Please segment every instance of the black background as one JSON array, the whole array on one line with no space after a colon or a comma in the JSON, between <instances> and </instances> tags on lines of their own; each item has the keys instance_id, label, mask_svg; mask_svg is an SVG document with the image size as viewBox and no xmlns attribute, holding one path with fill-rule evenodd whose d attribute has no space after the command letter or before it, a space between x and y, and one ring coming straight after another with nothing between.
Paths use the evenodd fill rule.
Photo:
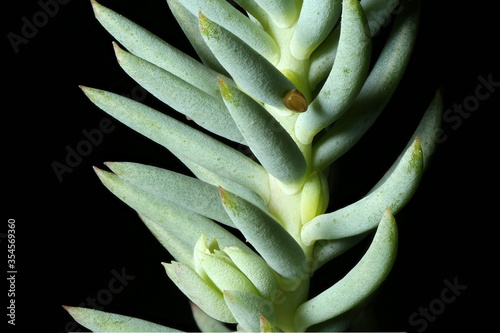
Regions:
<instances>
[{"instance_id":1,"label":"black background","mask_svg":"<svg viewBox=\"0 0 500 333\"><path fill-rule=\"evenodd\" d=\"M162 110L169 110L143 92L116 64L111 45L112 37L95 21L89 1L69 0L59 6L56 13L15 50L8 38L8 33L21 35L26 20L31 21L42 10L39 1L9 1L3 11L2 70L3 86L2 157L3 216L0 232L6 234L8 218L16 219L16 327L8 326L10 331L64 332L68 330L80 330L60 305L90 305L87 300L104 294L115 270L133 277L125 288L104 303L103 310L139 317L185 330L195 331L187 301L168 279L160 263L172 259L142 224L135 214L101 185L91 168L107 161L133 161L184 171L179 162L162 148L112 120L112 129L70 173L64 173L60 181L53 169L53 162L65 163L67 145L74 149L86 138L82 132L99 128L99 122L109 117L92 105L77 87L81 84L130 95ZM498 121L500 86L458 123L445 120L441 126L447 139L438 145L435 155L414 198L397 217L400 228L399 255L393 270L374 301L371 312L378 321L373 330L417 332L423 326L410 324L409 317L441 297L447 279L468 287L425 328L425 332L445 332L457 329L493 329L493 310L498 308L498 276L494 269L498 264L497 235L498 213ZM422 10L421 29L413 57L394 99L364 140L337 162L333 205L343 205L355 200L372 186L402 149L437 88L442 87L446 110L475 96L480 77L500 82L498 46L499 25L496 10L479 2L425 1ZM186 52L192 52L163 0L136 1L102 0L103 4L125 15ZM317 274L314 293L330 285L346 271L363 252L366 244L362 244ZM6 239L2 238L3 270L7 271ZM8 284L4 284L3 297L2 309L6 308ZM3 325L9 319L2 314Z\"/></svg>"}]
</instances>

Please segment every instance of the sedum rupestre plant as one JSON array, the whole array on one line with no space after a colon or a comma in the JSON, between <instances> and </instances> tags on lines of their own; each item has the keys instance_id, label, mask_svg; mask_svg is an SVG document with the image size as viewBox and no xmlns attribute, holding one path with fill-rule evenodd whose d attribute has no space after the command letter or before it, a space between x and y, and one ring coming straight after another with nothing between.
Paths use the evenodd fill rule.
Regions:
<instances>
[{"instance_id":1,"label":"sedum rupestre plant","mask_svg":"<svg viewBox=\"0 0 500 333\"><path fill-rule=\"evenodd\" d=\"M439 127L441 107L440 96L436 95L401 155L371 191L357 201L338 210L329 211L329 167L356 143L375 121L392 96L409 60L416 36L419 10L417 1L367 0L235 0L235 6L224 0L167 0L168 5L202 61L195 60L119 14L93 1L92 5L97 19L118 42L113 44L119 64L127 74L160 100L187 117L187 121L181 121L136 101L111 92L86 87L82 90L94 104L126 125L168 149L187 166L197 178L151 166L128 162L105 162L111 172L95 168L99 178L109 190L133 209L175 260L164 265L168 277L192 302L194 318L201 331L289 331L340 331L347 330L369 296L386 278L395 260L397 245L397 227L393 216L411 199L434 147L434 137ZM77 307L65 307L78 322L93 331L149 332L177 330L135 318ZM371 245L350 272L329 288L309 299L308 292L312 275L320 267L373 233ZM371 55L371 40L397 7L398 11L382 50L375 60ZM253 155L248 157L236 147L248 146Z\"/></svg>"}]
</instances>

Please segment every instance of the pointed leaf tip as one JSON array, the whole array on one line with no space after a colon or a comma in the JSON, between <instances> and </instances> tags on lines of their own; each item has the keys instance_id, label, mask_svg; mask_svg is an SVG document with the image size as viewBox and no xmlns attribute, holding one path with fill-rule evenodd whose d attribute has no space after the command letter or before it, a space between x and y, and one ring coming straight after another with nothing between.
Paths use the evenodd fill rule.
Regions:
<instances>
[{"instance_id":1,"label":"pointed leaf tip","mask_svg":"<svg viewBox=\"0 0 500 333\"><path fill-rule=\"evenodd\" d=\"M95 16L96 14L97 16L97 11L98 11L100 6L101 6L98 2L94 0L90 0L91 5Z\"/></svg>"}]
</instances>

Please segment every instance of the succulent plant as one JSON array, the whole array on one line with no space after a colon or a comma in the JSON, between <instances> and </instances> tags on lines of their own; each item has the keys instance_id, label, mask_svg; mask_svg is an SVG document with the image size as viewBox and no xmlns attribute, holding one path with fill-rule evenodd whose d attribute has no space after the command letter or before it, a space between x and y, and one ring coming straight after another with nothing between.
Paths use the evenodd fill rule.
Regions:
<instances>
[{"instance_id":1,"label":"succulent plant","mask_svg":"<svg viewBox=\"0 0 500 333\"><path fill-rule=\"evenodd\" d=\"M395 260L398 235L394 216L412 197L432 152L441 117L441 100L437 93L401 155L371 191L357 201L342 208L329 211L329 171L332 164L355 144L371 126L388 103L402 77L412 52L418 25L419 1L371 0L236 0L234 5L224 0L167 0L168 5L201 60L192 58L121 15L93 1L92 5L97 19L118 42L113 44L119 64L127 74L158 99L187 117L185 122L133 100L111 92L86 87L82 90L94 104L126 125L166 148L188 167L195 177L151 166L129 162L105 162L110 171L95 169L100 180L111 192L136 211L140 218L175 260L164 265L168 278L191 300L194 318L201 331L341 331L347 329L368 298L386 278ZM136 332L178 330L132 317L77 307L65 307L75 319L90 330ZM308 292L314 271L368 237L374 236L365 254L347 275L309 300ZM397 8L397 14L380 53L373 60L370 41ZM248 147L252 155L244 154L238 147Z\"/></svg>"}]
</instances>

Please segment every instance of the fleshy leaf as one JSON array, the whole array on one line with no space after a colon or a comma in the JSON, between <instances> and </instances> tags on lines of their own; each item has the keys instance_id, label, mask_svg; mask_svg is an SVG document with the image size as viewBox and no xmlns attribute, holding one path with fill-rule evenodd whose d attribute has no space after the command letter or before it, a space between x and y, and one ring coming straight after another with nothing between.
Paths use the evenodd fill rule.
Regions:
<instances>
[{"instance_id":1,"label":"fleshy leaf","mask_svg":"<svg viewBox=\"0 0 500 333\"><path fill-rule=\"evenodd\" d=\"M321 239L337 239L356 235L367 231L376 227L387 206L396 214L409 200L415 191L420 180L423 170L423 154L418 140L414 140L413 144L404 152L396 167L383 183L367 196L352 204L331 213L320 215L304 225L301 234L302 240L306 245L310 245L315 241Z\"/></svg>"},{"instance_id":2,"label":"fleshy leaf","mask_svg":"<svg viewBox=\"0 0 500 333\"><path fill-rule=\"evenodd\" d=\"M293 37L290 42L290 50L293 56L299 59L303 60L307 59L316 48L330 33L337 22L341 12L341 0L305 0L303 4Z\"/></svg>"},{"instance_id":3,"label":"fleshy leaf","mask_svg":"<svg viewBox=\"0 0 500 333\"><path fill-rule=\"evenodd\" d=\"M240 290L225 290L223 294L228 306L238 323L248 332L260 332L260 316L262 315L272 322L274 321L274 309L271 303L256 295Z\"/></svg>"},{"instance_id":4,"label":"fleshy leaf","mask_svg":"<svg viewBox=\"0 0 500 333\"><path fill-rule=\"evenodd\" d=\"M203 332L233 332L228 328L224 324L208 315L203 311L194 303L190 303L192 312L193 313L193 317L199 329Z\"/></svg>"},{"instance_id":5,"label":"fleshy leaf","mask_svg":"<svg viewBox=\"0 0 500 333\"><path fill-rule=\"evenodd\" d=\"M121 178L155 195L166 199L186 209L207 217L232 227L235 226L220 202L219 192L217 187L206 183L198 179L157 167L128 162L107 162L106 165L117 175Z\"/></svg>"},{"instance_id":6,"label":"fleshy leaf","mask_svg":"<svg viewBox=\"0 0 500 333\"><path fill-rule=\"evenodd\" d=\"M285 184L296 184L298 188L302 185L306 170L306 162L302 153L290 135L261 105L237 88L228 84L221 79L220 82L222 95L228 109L248 145L258 160L270 174Z\"/></svg>"},{"instance_id":7,"label":"fleshy leaf","mask_svg":"<svg viewBox=\"0 0 500 333\"><path fill-rule=\"evenodd\" d=\"M220 74L187 55L140 26L110 9L103 6L92 0L92 5L97 19L112 36L130 52L143 59L158 66L171 73L201 90L216 97L220 96L217 79Z\"/></svg>"},{"instance_id":8,"label":"fleshy leaf","mask_svg":"<svg viewBox=\"0 0 500 333\"><path fill-rule=\"evenodd\" d=\"M400 14L396 12L396 8L401 2L405 3L400 7L402 8L408 5L412 0L403 1L397 0L363 0L361 3L364 11L365 11L371 35L373 36L377 34L380 29L386 22L392 14Z\"/></svg>"},{"instance_id":9,"label":"fleshy leaf","mask_svg":"<svg viewBox=\"0 0 500 333\"><path fill-rule=\"evenodd\" d=\"M367 300L362 301L357 305L343 313L318 324L313 325L307 329L311 332L325 332L329 333L336 332L345 332L352 331L352 325L355 320L357 320L360 314L366 305L365 303L369 302L370 297L368 297Z\"/></svg>"},{"instance_id":10,"label":"fleshy leaf","mask_svg":"<svg viewBox=\"0 0 500 333\"><path fill-rule=\"evenodd\" d=\"M257 289L260 294L264 298L272 301L276 294L278 286L274 274L265 261L260 256L256 255L252 252L233 246L224 248L223 251L228 255L239 270L244 273L246 277L250 280Z\"/></svg>"},{"instance_id":11,"label":"fleshy leaf","mask_svg":"<svg viewBox=\"0 0 500 333\"><path fill-rule=\"evenodd\" d=\"M192 244L184 239L179 237L172 232L162 223L157 223L154 221L139 213L139 217L158 241L173 257L177 261L182 262L190 267L194 267L195 263L193 259Z\"/></svg>"},{"instance_id":12,"label":"fleshy leaf","mask_svg":"<svg viewBox=\"0 0 500 333\"><path fill-rule=\"evenodd\" d=\"M439 135L440 126L442 119L442 110L443 108L441 95L438 90L426 111L415 131L412 136L412 138L418 138L419 143L422 150L423 169L425 169L435 148L438 133ZM386 173L372 189L369 193L376 191L390 176L399 163L403 155L400 155L396 161ZM413 140L410 140L404 149L408 149L413 144Z\"/></svg>"},{"instance_id":13,"label":"fleshy leaf","mask_svg":"<svg viewBox=\"0 0 500 333\"><path fill-rule=\"evenodd\" d=\"M306 277L306 261L304 253L300 246L286 230L281 226L279 222L266 212L237 196L220 188L220 192L223 204L230 217L246 238L269 265L273 269L284 278L292 285Z\"/></svg>"},{"instance_id":14,"label":"fleshy leaf","mask_svg":"<svg viewBox=\"0 0 500 333\"><path fill-rule=\"evenodd\" d=\"M260 319L260 328L258 332L270 333L273 332L279 332L280 330L273 326L273 325L266 317L261 314L259 317Z\"/></svg>"},{"instance_id":15,"label":"fleshy leaf","mask_svg":"<svg viewBox=\"0 0 500 333\"><path fill-rule=\"evenodd\" d=\"M251 293L258 294L257 290L250 280L233 264L227 254L219 250L214 250L213 253L202 252L198 251L197 257L202 268L209 278L217 287L221 291L234 289L239 290L243 290Z\"/></svg>"},{"instance_id":16,"label":"fleshy leaf","mask_svg":"<svg viewBox=\"0 0 500 333\"><path fill-rule=\"evenodd\" d=\"M387 208L380 222L376 233L370 246L365 254L358 263L345 277L323 292L299 306L296 311L294 316L295 328L299 331L303 331L308 327L315 324L320 323L344 313L361 302L373 292L374 292L387 276L395 260L397 249L397 227L394 218Z\"/></svg>"},{"instance_id":17,"label":"fleshy leaf","mask_svg":"<svg viewBox=\"0 0 500 333\"><path fill-rule=\"evenodd\" d=\"M357 235L343 238L339 239L327 240L319 240L315 242L314 247L312 267L311 266L312 272L316 270L326 263L350 249L357 244L364 238L366 237L367 233Z\"/></svg>"},{"instance_id":18,"label":"fleshy leaf","mask_svg":"<svg viewBox=\"0 0 500 333\"><path fill-rule=\"evenodd\" d=\"M241 144L245 144L243 137L223 102L218 98L210 95L172 74L146 61L123 50L114 44L117 58L120 65L125 71L132 78L149 92L160 100L179 112L185 115L202 127L218 135Z\"/></svg>"},{"instance_id":19,"label":"fleshy leaf","mask_svg":"<svg viewBox=\"0 0 500 333\"><path fill-rule=\"evenodd\" d=\"M361 89L369 68L371 49L371 38L363 10L358 0L343 0L340 39L334 65L326 81L317 96L310 105L308 111L298 116L295 131L298 140L305 144L309 144L317 133L340 117L352 103Z\"/></svg>"},{"instance_id":20,"label":"fleshy leaf","mask_svg":"<svg viewBox=\"0 0 500 333\"><path fill-rule=\"evenodd\" d=\"M197 16L201 12L212 21L230 31L238 38L242 40L253 50L275 65L279 59L279 50L275 41L263 30L252 22L251 20L225 0L176 0L194 15ZM225 64L221 62L224 68L228 69ZM219 60L220 61L219 57L215 54Z\"/></svg>"},{"instance_id":21,"label":"fleshy leaf","mask_svg":"<svg viewBox=\"0 0 500 333\"><path fill-rule=\"evenodd\" d=\"M221 292L209 281L204 280L190 267L178 262L172 261L172 264L162 263L169 277L180 290L194 303L202 310L210 316L219 321L227 323L237 323L227 305Z\"/></svg>"},{"instance_id":22,"label":"fleshy leaf","mask_svg":"<svg viewBox=\"0 0 500 333\"><path fill-rule=\"evenodd\" d=\"M253 191L242 185L233 181L227 179L215 173L210 171L205 168L190 161L184 158L180 158L183 163L191 170L196 177L206 182L215 186L225 188L231 192L236 194L248 201L261 208L266 210L266 204L268 203L269 197L265 198L261 197Z\"/></svg>"},{"instance_id":23,"label":"fleshy leaf","mask_svg":"<svg viewBox=\"0 0 500 333\"><path fill-rule=\"evenodd\" d=\"M224 68L220 64L206 44L200 32L199 28L198 17L190 12L176 0L166 0L172 13L197 54L204 64L222 74L227 74Z\"/></svg>"},{"instance_id":24,"label":"fleshy leaf","mask_svg":"<svg viewBox=\"0 0 500 333\"><path fill-rule=\"evenodd\" d=\"M200 28L207 44L219 61L226 69L237 84L247 93L260 101L278 108L285 109L283 99L286 94L295 88L294 84L271 63L234 34L223 27L207 18L204 13L200 13Z\"/></svg>"},{"instance_id":25,"label":"fleshy leaf","mask_svg":"<svg viewBox=\"0 0 500 333\"><path fill-rule=\"evenodd\" d=\"M185 124L131 99L112 93L92 88L82 87L83 90L93 103L109 114L136 131L165 147L175 155L194 162L219 175L249 188L265 198L269 198L269 191L268 174L263 167L240 152L205 134Z\"/></svg>"},{"instance_id":26,"label":"fleshy leaf","mask_svg":"<svg viewBox=\"0 0 500 333\"><path fill-rule=\"evenodd\" d=\"M202 234L209 238L215 237L223 247L236 246L249 249L244 243L231 233L216 223L207 218L193 212L185 210L174 203L154 195L120 178L112 173L95 168L101 182L115 195L125 203L142 215L155 222L155 224L164 229L170 234L175 236L182 242L187 244L193 250L199 238Z\"/></svg>"},{"instance_id":27,"label":"fleshy leaf","mask_svg":"<svg viewBox=\"0 0 500 333\"><path fill-rule=\"evenodd\" d=\"M182 331L140 319L123 315L105 312L97 310L78 307L63 306L74 319L80 324L93 332L128 332L132 333L137 332L182 332Z\"/></svg>"},{"instance_id":28,"label":"fleshy leaf","mask_svg":"<svg viewBox=\"0 0 500 333\"><path fill-rule=\"evenodd\" d=\"M296 1L286 0L254 0L268 15L271 19L278 27L283 28L287 28L295 22L297 15Z\"/></svg>"},{"instance_id":29,"label":"fleshy leaf","mask_svg":"<svg viewBox=\"0 0 500 333\"><path fill-rule=\"evenodd\" d=\"M398 16L385 45L376 63L367 78L359 94L350 109L337 121L331 127L328 131L313 147L313 165L318 169L323 170L355 144L372 125L389 101L397 87L403 75L411 55L416 37L419 14L414 5L405 8L403 13Z\"/></svg>"},{"instance_id":30,"label":"fleshy leaf","mask_svg":"<svg viewBox=\"0 0 500 333\"><path fill-rule=\"evenodd\" d=\"M333 65L337 51L341 27L337 27L317 49L313 53L310 58L309 82L313 89L327 76ZM386 23L390 16L395 11L395 7L401 2L398 0L364 0L360 2L365 13L370 31L370 35L373 37L380 27ZM409 0L404 3L401 7L408 5Z\"/></svg>"}]
</instances>

